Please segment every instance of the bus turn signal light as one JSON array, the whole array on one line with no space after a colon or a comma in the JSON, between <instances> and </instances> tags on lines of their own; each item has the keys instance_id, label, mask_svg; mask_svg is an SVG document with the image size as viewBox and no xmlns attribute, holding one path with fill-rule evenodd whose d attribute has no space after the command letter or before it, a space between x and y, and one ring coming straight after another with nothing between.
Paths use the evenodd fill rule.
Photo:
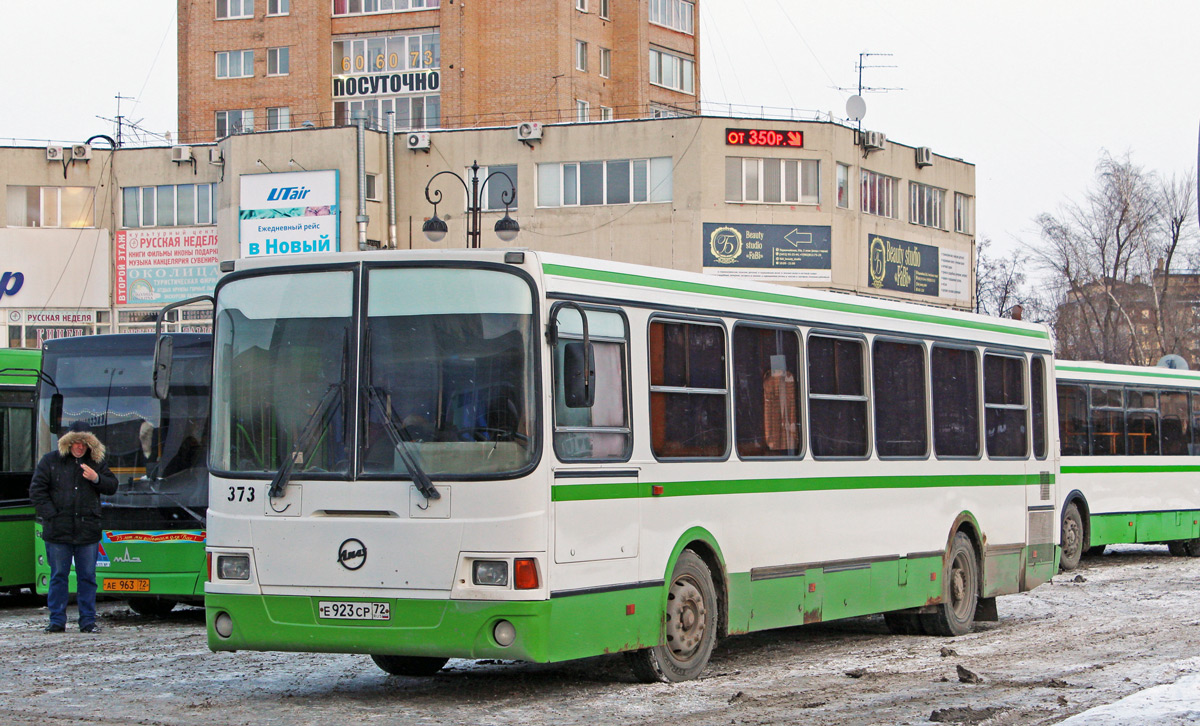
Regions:
<instances>
[{"instance_id":1,"label":"bus turn signal light","mask_svg":"<svg viewBox=\"0 0 1200 726\"><path fill-rule=\"evenodd\" d=\"M521 590L534 589L538 588L539 584L536 566L536 560L531 558L519 558L514 561L514 581L515 589Z\"/></svg>"}]
</instances>

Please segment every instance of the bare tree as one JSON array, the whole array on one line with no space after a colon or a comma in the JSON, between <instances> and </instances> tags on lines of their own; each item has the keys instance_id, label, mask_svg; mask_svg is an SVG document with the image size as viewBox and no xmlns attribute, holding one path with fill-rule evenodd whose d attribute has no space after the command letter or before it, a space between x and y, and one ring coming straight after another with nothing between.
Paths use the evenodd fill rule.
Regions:
<instances>
[{"instance_id":1,"label":"bare tree","mask_svg":"<svg viewBox=\"0 0 1200 726\"><path fill-rule=\"evenodd\" d=\"M1095 181L1081 202L1067 204L1057 215L1041 214L1036 219L1041 231L1041 244L1031 248L1040 266L1050 272L1064 294L1054 319L1060 354L1065 358L1102 360L1107 362L1145 364L1168 352L1182 352L1187 338L1195 335L1190 318L1181 313L1180 290L1173 288L1173 266L1190 251L1193 236L1190 225L1195 212L1193 192L1194 176L1166 181L1134 164L1129 157L1115 158L1105 152L1097 166Z\"/></svg>"},{"instance_id":2,"label":"bare tree","mask_svg":"<svg viewBox=\"0 0 1200 726\"><path fill-rule=\"evenodd\" d=\"M1029 295L1024 289L1026 278L1023 263L1024 256L1021 250L1012 250L1007 257L997 257L992 254L993 241L985 237L980 239L976 252L976 301L975 312L998 317L1011 317L1014 306L1019 305L1023 308L1029 305Z\"/></svg>"}]
</instances>

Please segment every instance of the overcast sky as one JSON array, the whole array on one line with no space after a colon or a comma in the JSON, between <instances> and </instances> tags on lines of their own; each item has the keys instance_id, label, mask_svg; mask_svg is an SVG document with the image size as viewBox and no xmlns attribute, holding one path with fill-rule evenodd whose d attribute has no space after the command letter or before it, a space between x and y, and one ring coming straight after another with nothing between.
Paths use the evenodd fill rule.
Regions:
<instances>
[{"instance_id":1,"label":"overcast sky","mask_svg":"<svg viewBox=\"0 0 1200 726\"><path fill-rule=\"evenodd\" d=\"M976 164L978 233L1004 247L1037 240L1033 217L1083 195L1102 151L1131 155L1136 162L1165 174L1181 174L1196 167L1200 104L1200 3L1196 0L1017 0L983 3L942 0L877 1L701 0L701 91L705 102L822 111L845 116L845 103L857 81L855 66L860 52L893 54L869 59L867 65L894 65L864 70L863 85L905 90L866 94L864 128L885 132L890 139ZM122 115L159 134L176 128L176 37L174 0L57 0L51 3L4 3L0 48L4 102L0 109L0 144L42 144L48 139L77 142L97 133L113 134L112 124L96 117L115 117L120 94Z\"/></svg>"}]
</instances>

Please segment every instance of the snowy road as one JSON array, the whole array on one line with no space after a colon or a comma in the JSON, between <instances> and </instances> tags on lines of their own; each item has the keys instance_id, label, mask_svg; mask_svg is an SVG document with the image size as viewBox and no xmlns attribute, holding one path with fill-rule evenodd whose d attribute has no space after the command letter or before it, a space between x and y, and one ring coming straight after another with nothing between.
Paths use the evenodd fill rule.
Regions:
<instances>
[{"instance_id":1,"label":"snowy road","mask_svg":"<svg viewBox=\"0 0 1200 726\"><path fill-rule=\"evenodd\" d=\"M142 620L120 602L101 603L101 636L42 634L45 612L32 597L0 596L0 724L310 724L339 723L488 724L670 724L676 726L743 724L1054 724L1082 713L1069 724L1190 723L1200 718L1200 559L1171 558L1164 547L1127 546L1093 560L1031 593L999 598L1000 622L982 624L970 635L950 639L888 635L879 617L734 637L722 643L702 680L672 686L635 684L619 656L553 665L453 661L434 679L387 677L364 656L241 652L213 654L207 650L200 609L180 609L164 620Z\"/></svg>"}]
</instances>

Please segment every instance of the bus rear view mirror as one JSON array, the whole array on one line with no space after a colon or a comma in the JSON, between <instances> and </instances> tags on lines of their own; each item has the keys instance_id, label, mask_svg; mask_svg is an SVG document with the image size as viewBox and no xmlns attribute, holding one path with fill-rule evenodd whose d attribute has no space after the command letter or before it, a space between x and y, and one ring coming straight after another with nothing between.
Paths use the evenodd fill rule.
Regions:
<instances>
[{"instance_id":1,"label":"bus rear view mirror","mask_svg":"<svg viewBox=\"0 0 1200 726\"><path fill-rule=\"evenodd\" d=\"M162 335L156 341L152 377L152 387L154 398L164 400L168 397L173 357L173 338L169 335Z\"/></svg>"},{"instance_id":2,"label":"bus rear view mirror","mask_svg":"<svg viewBox=\"0 0 1200 726\"><path fill-rule=\"evenodd\" d=\"M588 408L594 406L596 369L594 351L590 342L569 342L564 345L563 376L565 405L569 408Z\"/></svg>"},{"instance_id":3,"label":"bus rear view mirror","mask_svg":"<svg viewBox=\"0 0 1200 726\"><path fill-rule=\"evenodd\" d=\"M63 412L64 400L63 394L57 392L50 395L49 422L51 432L57 432L61 429Z\"/></svg>"}]
</instances>

